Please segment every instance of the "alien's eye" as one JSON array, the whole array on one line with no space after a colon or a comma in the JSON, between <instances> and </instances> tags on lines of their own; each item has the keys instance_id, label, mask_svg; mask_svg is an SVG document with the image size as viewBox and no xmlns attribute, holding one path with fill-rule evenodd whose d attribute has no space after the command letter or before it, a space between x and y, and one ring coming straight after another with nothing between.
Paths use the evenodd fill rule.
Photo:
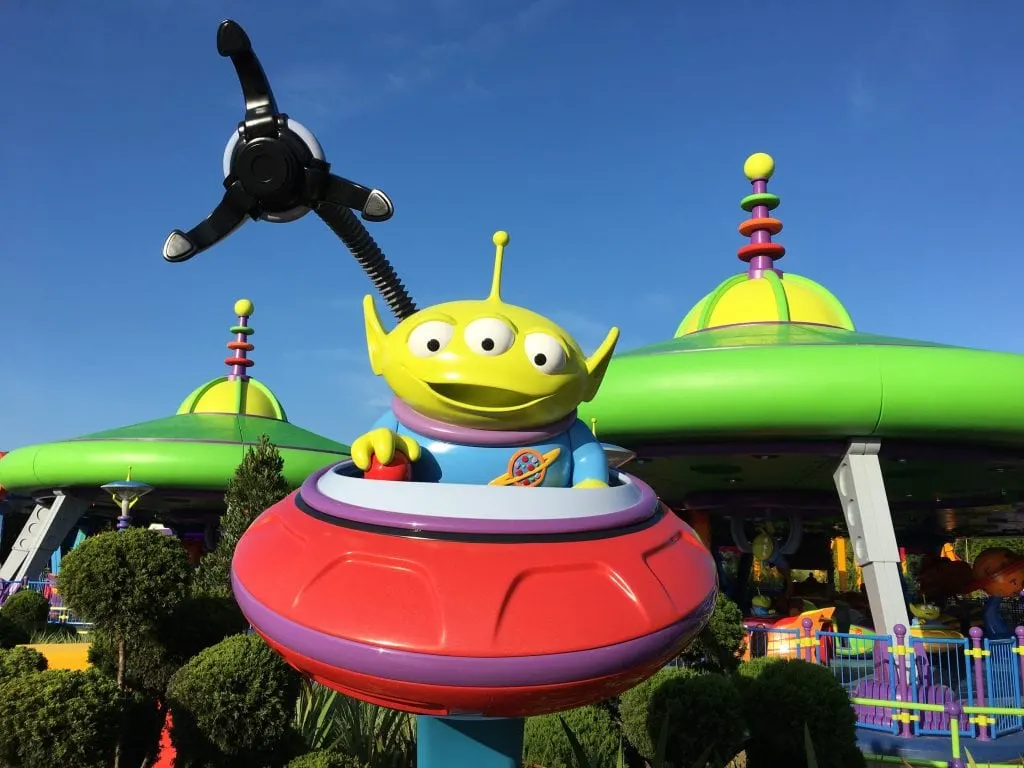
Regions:
<instances>
[{"instance_id":1,"label":"alien's eye","mask_svg":"<svg viewBox=\"0 0 1024 768\"><path fill-rule=\"evenodd\" d=\"M486 356L496 356L507 352L512 346L515 340L515 334L512 328L504 321L494 318L482 318L469 323L464 332L465 341L470 350L478 354Z\"/></svg>"},{"instance_id":2,"label":"alien's eye","mask_svg":"<svg viewBox=\"0 0 1024 768\"><path fill-rule=\"evenodd\" d=\"M557 339L545 333L531 333L526 336L524 342L525 351L532 364L541 372L547 374L557 374L564 369L567 359L565 349Z\"/></svg>"},{"instance_id":3,"label":"alien's eye","mask_svg":"<svg viewBox=\"0 0 1024 768\"><path fill-rule=\"evenodd\" d=\"M445 348L450 342L454 334L454 327L448 323L436 320L431 320L423 323L412 330L408 339L409 352L418 357L425 358L433 356Z\"/></svg>"}]
</instances>

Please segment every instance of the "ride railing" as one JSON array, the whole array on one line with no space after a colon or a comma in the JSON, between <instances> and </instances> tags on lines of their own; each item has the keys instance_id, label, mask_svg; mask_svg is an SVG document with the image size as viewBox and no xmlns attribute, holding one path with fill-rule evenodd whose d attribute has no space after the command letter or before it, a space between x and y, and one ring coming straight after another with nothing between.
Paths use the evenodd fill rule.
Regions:
<instances>
[{"instance_id":1,"label":"ride railing","mask_svg":"<svg viewBox=\"0 0 1024 768\"><path fill-rule=\"evenodd\" d=\"M1024 704L1021 691L1024 684L1024 626L1017 626L1013 638L987 639L980 628L972 628L969 637L912 631L898 625L892 636L814 629L812 620L804 618L799 629L778 629L768 626L748 626L748 651L751 658L766 656L800 659L828 667L850 696L859 727L909 738L920 736L948 736L958 745L961 738L974 738L985 741L1024 730ZM950 766L961 765L956 749Z\"/></svg>"},{"instance_id":2,"label":"ride railing","mask_svg":"<svg viewBox=\"0 0 1024 768\"><path fill-rule=\"evenodd\" d=\"M48 621L53 624L65 624L71 626L88 626L88 624L77 619L64 604L63 600L52 579L42 580L35 580L24 579L15 581L0 580L0 609L7 599L18 591L26 589L40 593L50 602L50 610Z\"/></svg>"}]
</instances>

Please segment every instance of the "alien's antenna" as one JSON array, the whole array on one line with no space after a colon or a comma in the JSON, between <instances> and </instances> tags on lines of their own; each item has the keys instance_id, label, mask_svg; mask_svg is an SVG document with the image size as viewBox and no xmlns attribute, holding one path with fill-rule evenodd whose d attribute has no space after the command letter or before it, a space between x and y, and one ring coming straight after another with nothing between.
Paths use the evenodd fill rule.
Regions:
<instances>
[{"instance_id":1,"label":"alien's antenna","mask_svg":"<svg viewBox=\"0 0 1024 768\"><path fill-rule=\"evenodd\" d=\"M490 293L488 297L489 301L501 301L500 293L502 277L504 249L510 243L510 237L507 231L498 231L493 234L492 241L496 247L494 269Z\"/></svg>"}]
</instances>

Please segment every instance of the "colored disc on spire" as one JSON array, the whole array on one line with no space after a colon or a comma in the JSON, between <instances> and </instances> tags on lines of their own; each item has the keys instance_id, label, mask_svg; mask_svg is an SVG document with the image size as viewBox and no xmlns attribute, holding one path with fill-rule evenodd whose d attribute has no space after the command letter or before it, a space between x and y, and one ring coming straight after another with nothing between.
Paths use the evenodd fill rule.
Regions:
<instances>
[{"instance_id":1,"label":"colored disc on spire","mask_svg":"<svg viewBox=\"0 0 1024 768\"><path fill-rule=\"evenodd\" d=\"M743 168L744 173L748 180L753 181L761 179L767 180L771 178L775 169L775 161L771 156L765 153L756 153L749 156L745 162Z\"/></svg>"}]
</instances>

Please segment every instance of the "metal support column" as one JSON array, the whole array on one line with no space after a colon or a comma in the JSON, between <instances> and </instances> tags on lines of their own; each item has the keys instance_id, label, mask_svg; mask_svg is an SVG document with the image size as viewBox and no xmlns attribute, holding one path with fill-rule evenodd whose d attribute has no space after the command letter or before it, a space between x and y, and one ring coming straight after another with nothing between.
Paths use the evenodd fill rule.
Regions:
<instances>
[{"instance_id":1,"label":"metal support column","mask_svg":"<svg viewBox=\"0 0 1024 768\"><path fill-rule=\"evenodd\" d=\"M0 568L0 580L9 581L38 578L46 567L54 550L58 548L90 505L90 503L57 491L54 499L49 505L37 504L19 534L10 553Z\"/></svg>"},{"instance_id":2,"label":"metal support column","mask_svg":"<svg viewBox=\"0 0 1024 768\"><path fill-rule=\"evenodd\" d=\"M834 475L856 563L861 567L875 630L879 634L892 634L897 624L910 626L900 572L900 557L878 457L881 444L878 440L850 441L848 449Z\"/></svg>"}]
</instances>

